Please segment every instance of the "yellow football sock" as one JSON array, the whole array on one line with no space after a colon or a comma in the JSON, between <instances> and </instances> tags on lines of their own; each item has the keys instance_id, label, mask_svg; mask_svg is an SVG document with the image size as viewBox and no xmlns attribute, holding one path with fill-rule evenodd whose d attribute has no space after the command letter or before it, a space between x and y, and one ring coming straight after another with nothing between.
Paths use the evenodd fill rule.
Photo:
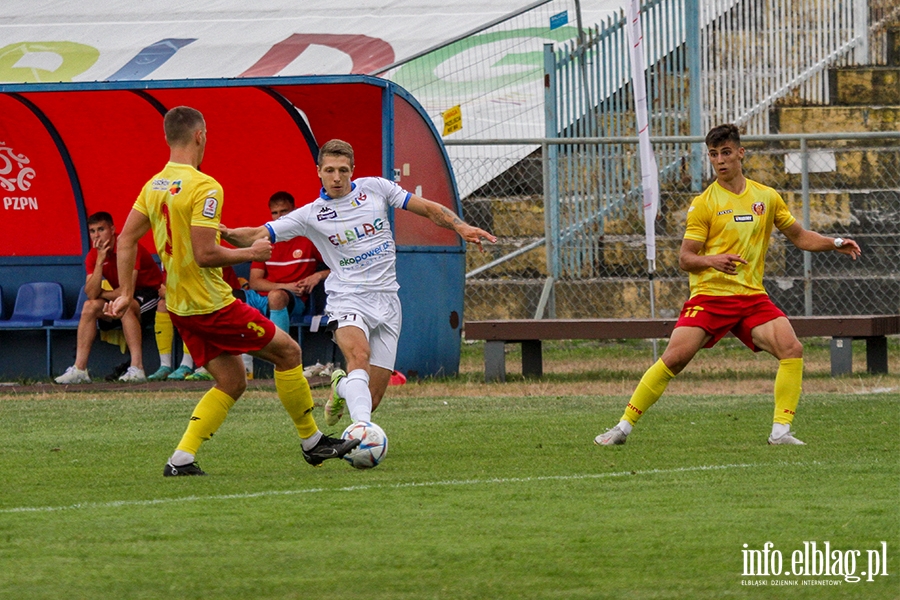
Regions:
<instances>
[{"instance_id":1,"label":"yellow football sock","mask_svg":"<svg viewBox=\"0 0 900 600\"><path fill-rule=\"evenodd\" d=\"M166 354L171 357L174 334L174 330L170 316L168 312L164 313L157 311L155 317L155 339L160 356Z\"/></svg>"},{"instance_id":2,"label":"yellow football sock","mask_svg":"<svg viewBox=\"0 0 900 600\"><path fill-rule=\"evenodd\" d=\"M235 404L235 400L226 393L213 386L201 399L193 411L189 424L177 448L177 449L195 456L202 442L210 439L224 421L230 408Z\"/></svg>"},{"instance_id":3,"label":"yellow football sock","mask_svg":"<svg viewBox=\"0 0 900 600\"><path fill-rule=\"evenodd\" d=\"M310 438L318 432L318 428L312 413L314 405L308 381L303 374L303 367L301 365L287 371L274 371L275 386L277 394L283 405L291 417L301 438Z\"/></svg>"},{"instance_id":4,"label":"yellow football sock","mask_svg":"<svg viewBox=\"0 0 900 600\"><path fill-rule=\"evenodd\" d=\"M634 425L644 412L658 400L664 392L670 380L676 376L660 359L646 371L635 390L626 408L622 419Z\"/></svg>"},{"instance_id":5,"label":"yellow football sock","mask_svg":"<svg viewBox=\"0 0 900 600\"><path fill-rule=\"evenodd\" d=\"M774 423L788 424L792 423L802 390L803 358L781 359L775 381L774 390L775 402Z\"/></svg>"}]
</instances>

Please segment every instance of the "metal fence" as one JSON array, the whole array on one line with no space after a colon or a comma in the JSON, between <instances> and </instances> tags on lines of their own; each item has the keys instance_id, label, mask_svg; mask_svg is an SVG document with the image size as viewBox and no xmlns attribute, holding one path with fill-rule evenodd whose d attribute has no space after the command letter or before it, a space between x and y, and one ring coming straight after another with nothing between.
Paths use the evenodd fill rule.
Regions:
<instances>
[{"instance_id":1,"label":"metal fence","mask_svg":"<svg viewBox=\"0 0 900 600\"><path fill-rule=\"evenodd\" d=\"M481 179L484 172L504 172L463 200L466 219L493 232L500 240L482 253L473 248L468 252L465 316L467 320L494 318L636 318L649 317L652 293L657 317L674 317L688 296L688 276L678 269L678 258L688 205L696 194L687 168L661 181L660 212L656 223L657 249L656 273L652 285L647 275L642 208L639 195L610 212L596 209L603 201L583 183L596 175L592 162L603 145L618 145L626 150L617 155L605 154L604 169L617 171L630 188L640 184L637 138L557 140L551 138L447 142L468 147L471 158L455 163L456 179ZM770 297L790 315L900 313L900 278L896 269L900 258L900 132L870 133L745 136L745 176L778 189L793 213L806 227L827 235L853 238L859 242L864 254L857 262L833 252L811 254L799 251L778 232L772 236L764 282ZM699 137L653 138L660 164L684 162L684 157L664 155L667 149L703 142ZM540 148L523 160L497 165L495 146L530 143ZM576 231L551 231L547 209L566 212L585 225ZM557 206L545 206L545 187L552 179L559 187ZM559 153L553 170L547 149L563 141L569 145L570 151ZM701 186L710 184L712 175L706 168ZM554 260L563 267L551 278ZM489 149L478 158L478 148Z\"/></svg>"}]
</instances>

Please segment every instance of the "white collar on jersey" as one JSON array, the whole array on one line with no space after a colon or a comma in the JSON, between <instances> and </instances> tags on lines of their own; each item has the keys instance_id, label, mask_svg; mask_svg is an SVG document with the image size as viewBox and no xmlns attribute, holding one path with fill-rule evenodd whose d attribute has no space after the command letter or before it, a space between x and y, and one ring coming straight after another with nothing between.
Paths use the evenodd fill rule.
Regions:
<instances>
[{"instance_id":1,"label":"white collar on jersey","mask_svg":"<svg viewBox=\"0 0 900 600\"><path fill-rule=\"evenodd\" d=\"M331 197L324 191L326 190L323 186L320 190L320 198L324 200L332 200L335 199ZM351 193L357 188L356 183L351 181Z\"/></svg>"}]
</instances>

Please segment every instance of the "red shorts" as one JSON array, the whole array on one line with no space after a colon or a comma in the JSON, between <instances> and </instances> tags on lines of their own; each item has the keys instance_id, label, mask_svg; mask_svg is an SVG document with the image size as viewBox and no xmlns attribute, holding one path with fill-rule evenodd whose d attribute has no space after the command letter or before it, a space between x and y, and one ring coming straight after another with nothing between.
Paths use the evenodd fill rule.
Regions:
<instances>
[{"instance_id":1,"label":"red shorts","mask_svg":"<svg viewBox=\"0 0 900 600\"><path fill-rule=\"evenodd\" d=\"M765 293L747 296L709 296L699 295L692 298L685 303L675 327L700 327L713 337L703 347L711 348L730 331L743 343L755 352L760 351L752 341L751 329L780 317L786 316L770 299Z\"/></svg>"},{"instance_id":2,"label":"red shorts","mask_svg":"<svg viewBox=\"0 0 900 600\"><path fill-rule=\"evenodd\" d=\"M224 308L209 314L186 316L179 316L170 312L171 319L191 354L195 365L202 366L223 353L237 355L262 349L272 340L276 332L276 326L258 311L239 300L235 301Z\"/></svg>"}]
</instances>

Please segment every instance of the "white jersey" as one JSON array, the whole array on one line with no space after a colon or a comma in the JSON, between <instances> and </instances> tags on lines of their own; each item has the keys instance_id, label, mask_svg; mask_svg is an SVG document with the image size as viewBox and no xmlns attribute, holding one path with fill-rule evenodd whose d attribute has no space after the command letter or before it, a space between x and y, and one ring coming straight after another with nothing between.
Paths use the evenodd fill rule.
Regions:
<instances>
[{"instance_id":1,"label":"white jersey","mask_svg":"<svg viewBox=\"0 0 900 600\"><path fill-rule=\"evenodd\" d=\"M325 282L326 294L366 291L395 292L400 288L396 276L396 246L388 219L388 206L405 209L411 194L393 182L377 177L365 177L351 182L351 192L341 198L331 198L322 189L319 199L267 224L271 241L278 242L301 236L309 238L319 250L324 261L331 271Z\"/></svg>"}]
</instances>

